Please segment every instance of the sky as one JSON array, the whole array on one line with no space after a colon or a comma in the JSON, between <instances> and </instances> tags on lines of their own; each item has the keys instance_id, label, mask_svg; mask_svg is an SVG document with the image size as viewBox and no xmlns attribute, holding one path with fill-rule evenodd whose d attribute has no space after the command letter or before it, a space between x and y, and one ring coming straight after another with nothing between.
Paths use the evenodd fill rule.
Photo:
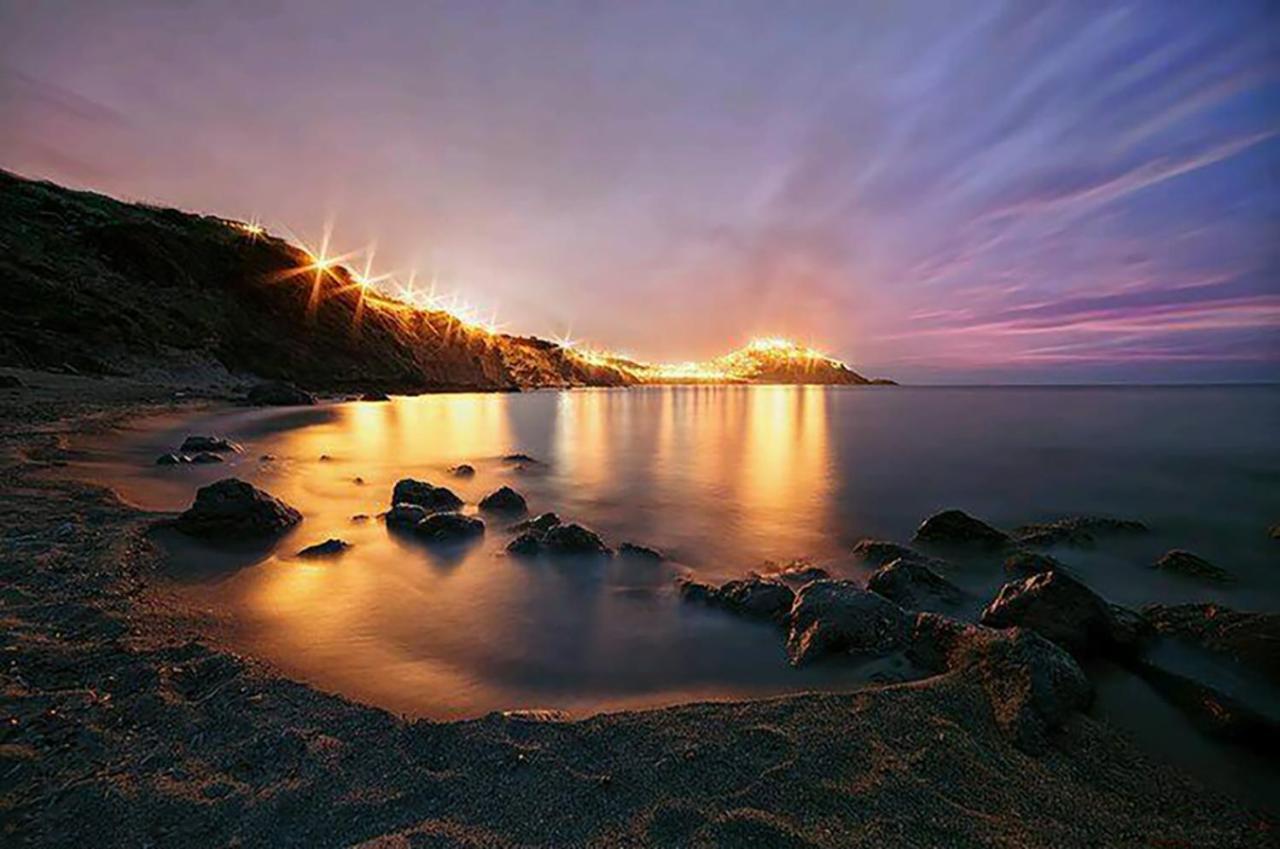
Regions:
<instances>
[{"instance_id":1,"label":"sky","mask_svg":"<svg viewBox=\"0 0 1280 849\"><path fill-rule=\"evenodd\" d=\"M916 383L1280 381L1280 5L1267 0L1206 2L817 2L478 2L267 0L81 2L0 0L0 168L119 196L248 219L314 244L330 221L336 249L374 251L373 271L432 279L514 333L569 337L650 360L687 360L718 354L758 335L788 335L842 358L862 372Z\"/></svg>"}]
</instances>

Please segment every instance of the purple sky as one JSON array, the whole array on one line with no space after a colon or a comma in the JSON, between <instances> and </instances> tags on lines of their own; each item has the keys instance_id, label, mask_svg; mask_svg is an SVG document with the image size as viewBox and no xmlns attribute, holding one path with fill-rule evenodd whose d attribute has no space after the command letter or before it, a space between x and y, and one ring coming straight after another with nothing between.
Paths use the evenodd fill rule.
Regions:
<instances>
[{"instance_id":1,"label":"purple sky","mask_svg":"<svg viewBox=\"0 0 1280 849\"><path fill-rule=\"evenodd\" d=\"M686 360L720 352L754 335L796 335L874 374L918 382L1280 379L1280 6L1270 2L797 2L329 2L278 0L49 2L0 1L0 168L118 195L244 218L315 241L330 218L337 248L350 251L377 241L375 272L420 270L520 333L566 334L646 358Z\"/></svg>"}]
</instances>

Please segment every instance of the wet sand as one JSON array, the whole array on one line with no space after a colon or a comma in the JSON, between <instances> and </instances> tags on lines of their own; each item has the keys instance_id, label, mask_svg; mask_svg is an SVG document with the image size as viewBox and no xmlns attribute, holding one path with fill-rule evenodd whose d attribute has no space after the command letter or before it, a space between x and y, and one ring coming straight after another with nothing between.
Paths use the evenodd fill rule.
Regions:
<instances>
[{"instance_id":1,"label":"wet sand","mask_svg":"<svg viewBox=\"0 0 1280 849\"><path fill-rule=\"evenodd\" d=\"M456 724L409 720L286 680L262 662L223 650L223 623L187 603L163 578L151 528L159 516L131 508L102 487L68 478L64 464L76 461L68 437L175 405L168 387L40 374L23 376L30 388L0 392L0 549L3 553L4 733L0 740L0 808L7 845L756 846L1274 846L1275 820L1148 758L1120 732L1085 714L1073 717L1045 753L1028 756L999 732L980 684L958 672L908 684L735 703L699 704L560 722L496 715Z\"/></svg>"}]
</instances>

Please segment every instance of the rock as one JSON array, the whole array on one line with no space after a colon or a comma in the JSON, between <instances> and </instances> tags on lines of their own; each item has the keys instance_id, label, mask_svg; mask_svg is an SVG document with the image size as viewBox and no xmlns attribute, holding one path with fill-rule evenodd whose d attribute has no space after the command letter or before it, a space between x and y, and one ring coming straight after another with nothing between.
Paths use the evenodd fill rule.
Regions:
<instances>
[{"instance_id":1,"label":"rock","mask_svg":"<svg viewBox=\"0 0 1280 849\"><path fill-rule=\"evenodd\" d=\"M1280 523L1271 526L1268 531L1269 538L1273 540L1280 540Z\"/></svg>"},{"instance_id":2,"label":"rock","mask_svg":"<svg viewBox=\"0 0 1280 849\"><path fill-rule=\"evenodd\" d=\"M318 459L321 462L330 462L333 458L327 454L321 454Z\"/></svg>"},{"instance_id":3,"label":"rock","mask_svg":"<svg viewBox=\"0 0 1280 849\"><path fill-rule=\"evenodd\" d=\"M868 580L867 588L906 609L915 610L941 611L954 609L965 601L966 593L922 563L908 559L898 559L876 571Z\"/></svg>"},{"instance_id":4,"label":"rock","mask_svg":"<svg viewBox=\"0 0 1280 849\"><path fill-rule=\"evenodd\" d=\"M391 400L389 396L385 393L380 391L372 391L364 393L360 396L360 400L364 402L386 402Z\"/></svg>"},{"instance_id":5,"label":"rock","mask_svg":"<svg viewBox=\"0 0 1280 849\"><path fill-rule=\"evenodd\" d=\"M527 512L527 503L522 495L510 487L504 486L484 497L479 503L479 509L492 512L519 513Z\"/></svg>"},{"instance_id":6,"label":"rock","mask_svg":"<svg viewBox=\"0 0 1280 849\"><path fill-rule=\"evenodd\" d=\"M531 531L539 537L547 531L561 523L557 514L553 512L546 512L534 518L522 521L511 526L511 530L520 532Z\"/></svg>"},{"instance_id":7,"label":"rock","mask_svg":"<svg viewBox=\"0 0 1280 849\"><path fill-rule=\"evenodd\" d=\"M543 536L542 542L546 552L553 555L570 555L609 556L611 552L600 537L595 532L573 523L565 525L557 525L548 530Z\"/></svg>"},{"instance_id":8,"label":"rock","mask_svg":"<svg viewBox=\"0 0 1280 849\"><path fill-rule=\"evenodd\" d=\"M358 476L354 478L352 482L356 485L364 485L365 481L362 477Z\"/></svg>"},{"instance_id":9,"label":"rock","mask_svg":"<svg viewBox=\"0 0 1280 849\"><path fill-rule=\"evenodd\" d=\"M506 549L511 554L529 557L535 556L541 553L542 549L541 534L532 532L524 532L507 544Z\"/></svg>"},{"instance_id":10,"label":"rock","mask_svg":"<svg viewBox=\"0 0 1280 849\"><path fill-rule=\"evenodd\" d=\"M1007 534L959 510L952 509L934 515L925 520L916 531L913 541L943 546L962 547L1001 548L1009 544L1010 538Z\"/></svg>"},{"instance_id":11,"label":"rock","mask_svg":"<svg viewBox=\"0 0 1280 849\"><path fill-rule=\"evenodd\" d=\"M407 478L399 481L395 484L391 501L393 505L404 504L415 504L422 507L429 512L440 512L455 511L463 505L462 499L445 487L438 487L426 482Z\"/></svg>"},{"instance_id":12,"label":"rock","mask_svg":"<svg viewBox=\"0 0 1280 849\"><path fill-rule=\"evenodd\" d=\"M260 406L307 406L316 404L315 396L284 381L268 381L254 386L249 391L246 399L249 404Z\"/></svg>"},{"instance_id":13,"label":"rock","mask_svg":"<svg viewBox=\"0 0 1280 849\"><path fill-rule=\"evenodd\" d=\"M933 613L919 613L913 624L909 657L934 672L947 672L975 682L985 691L996 724L1021 750L1034 754L1045 750L1051 733L1062 726L1075 712L1086 709L1092 701L1092 688L1082 669L1067 652L1037 634L1021 628L999 631L964 623Z\"/></svg>"},{"instance_id":14,"label":"rock","mask_svg":"<svg viewBox=\"0 0 1280 849\"><path fill-rule=\"evenodd\" d=\"M1167 552L1153 565L1155 569L1218 583L1227 583L1233 580L1232 575L1226 570L1190 552L1183 550L1172 550Z\"/></svg>"},{"instance_id":15,"label":"rock","mask_svg":"<svg viewBox=\"0 0 1280 849\"><path fill-rule=\"evenodd\" d=\"M982 612L980 623L994 628L1025 627L1062 646L1077 656L1087 656L1105 653L1117 645L1117 627L1110 605L1081 582L1063 572L1049 571L1005 584L994 601Z\"/></svg>"},{"instance_id":16,"label":"rock","mask_svg":"<svg viewBox=\"0 0 1280 849\"><path fill-rule=\"evenodd\" d=\"M214 436L190 435L185 439L180 447L179 452L187 454L198 452L229 453L242 451L240 446L224 438Z\"/></svg>"},{"instance_id":17,"label":"rock","mask_svg":"<svg viewBox=\"0 0 1280 849\"><path fill-rule=\"evenodd\" d=\"M1069 572L1062 562L1051 556L1024 550L1018 550L1005 559L1003 566L1005 572L1008 577L1015 580L1046 572L1055 571Z\"/></svg>"},{"instance_id":18,"label":"rock","mask_svg":"<svg viewBox=\"0 0 1280 849\"><path fill-rule=\"evenodd\" d=\"M160 456L156 459L155 464L164 466L171 465L178 465L191 462L189 457L179 454L169 453Z\"/></svg>"},{"instance_id":19,"label":"rock","mask_svg":"<svg viewBox=\"0 0 1280 849\"><path fill-rule=\"evenodd\" d=\"M454 512L440 512L429 514L414 527L415 534L427 542L444 543L469 541L483 535L485 531L484 522L477 518Z\"/></svg>"},{"instance_id":20,"label":"rock","mask_svg":"<svg viewBox=\"0 0 1280 849\"><path fill-rule=\"evenodd\" d=\"M189 462L197 464L215 464L224 462L223 458L218 454L210 452L200 452L191 457Z\"/></svg>"},{"instance_id":21,"label":"rock","mask_svg":"<svg viewBox=\"0 0 1280 849\"><path fill-rule=\"evenodd\" d=\"M864 561L869 565L877 568L899 559L915 560L926 563L942 563L937 560L908 547L889 541L865 538L856 543L852 550L853 555Z\"/></svg>"},{"instance_id":22,"label":"rock","mask_svg":"<svg viewBox=\"0 0 1280 849\"><path fill-rule=\"evenodd\" d=\"M350 521L354 523L363 523L369 521L371 517L367 514L356 514L350 517Z\"/></svg>"},{"instance_id":23,"label":"rock","mask_svg":"<svg viewBox=\"0 0 1280 849\"><path fill-rule=\"evenodd\" d=\"M812 565L809 561L802 559L798 559L783 563L779 563L767 560L760 570L751 572L750 576L782 581L795 586L800 586L815 580L829 579L831 575L826 569Z\"/></svg>"},{"instance_id":24,"label":"rock","mask_svg":"<svg viewBox=\"0 0 1280 849\"><path fill-rule=\"evenodd\" d=\"M1096 537L1100 535L1133 534L1148 532L1148 527L1141 522L1094 516L1077 516L1060 519L1052 522L1025 525L1015 529L1012 534L1021 544L1039 547L1062 545L1082 547L1092 547L1096 542Z\"/></svg>"},{"instance_id":25,"label":"rock","mask_svg":"<svg viewBox=\"0 0 1280 849\"><path fill-rule=\"evenodd\" d=\"M505 462L510 463L518 463L535 464L540 462L532 456L522 453L512 453L503 456L501 459Z\"/></svg>"},{"instance_id":26,"label":"rock","mask_svg":"<svg viewBox=\"0 0 1280 849\"><path fill-rule=\"evenodd\" d=\"M323 542L309 546L299 551L297 556L301 558L316 558L331 557L340 555L350 548L352 544L337 538L330 538Z\"/></svg>"},{"instance_id":27,"label":"rock","mask_svg":"<svg viewBox=\"0 0 1280 849\"><path fill-rule=\"evenodd\" d=\"M658 563L665 559L662 553L652 548L641 545L628 542L623 542L619 547L618 553L622 557L627 559L644 561L654 563Z\"/></svg>"},{"instance_id":28,"label":"rock","mask_svg":"<svg viewBox=\"0 0 1280 849\"><path fill-rule=\"evenodd\" d=\"M1274 757L1280 750L1280 716L1277 711L1274 691L1267 697L1250 700L1238 693L1228 691L1229 682L1221 680L1210 682L1197 677L1195 673L1150 657L1145 657L1133 666L1133 670L1176 707L1185 713L1201 731L1215 737L1245 745L1256 751L1264 752Z\"/></svg>"},{"instance_id":29,"label":"rock","mask_svg":"<svg viewBox=\"0 0 1280 849\"><path fill-rule=\"evenodd\" d=\"M1260 677L1274 686L1280 687L1280 613L1239 611L1212 603L1193 603L1174 605L1150 605L1143 608L1141 613L1160 637L1177 640L1236 665Z\"/></svg>"},{"instance_id":30,"label":"rock","mask_svg":"<svg viewBox=\"0 0 1280 849\"><path fill-rule=\"evenodd\" d=\"M270 454L264 454L259 457L259 462L271 462L275 461L276 457Z\"/></svg>"},{"instance_id":31,"label":"rock","mask_svg":"<svg viewBox=\"0 0 1280 849\"><path fill-rule=\"evenodd\" d=\"M911 618L896 604L847 580L818 580L799 589L789 615L790 629L787 640L787 652L792 664L799 666L827 653L844 652L875 655L888 653L903 646L909 635Z\"/></svg>"},{"instance_id":32,"label":"rock","mask_svg":"<svg viewBox=\"0 0 1280 849\"><path fill-rule=\"evenodd\" d=\"M464 478L469 478L474 476L476 471L472 465L463 463L449 468L449 473L455 477Z\"/></svg>"},{"instance_id":33,"label":"rock","mask_svg":"<svg viewBox=\"0 0 1280 849\"><path fill-rule=\"evenodd\" d=\"M677 581L678 590L684 600L723 608L731 612L748 617L779 622L785 621L791 609L795 596L791 588L780 582L755 577L744 579L732 580L717 588L688 578Z\"/></svg>"},{"instance_id":34,"label":"rock","mask_svg":"<svg viewBox=\"0 0 1280 849\"><path fill-rule=\"evenodd\" d=\"M280 500L239 479L228 478L198 489L193 506L179 516L174 526L186 534L198 537L229 540L270 537L282 533L300 522L302 518L300 513Z\"/></svg>"},{"instance_id":35,"label":"rock","mask_svg":"<svg viewBox=\"0 0 1280 849\"><path fill-rule=\"evenodd\" d=\"M395 530L411 530L427 516L427 510L420 505L403 502L394 505L385 515L385 522L388 529Z\"/></svg>"}]
</instances>

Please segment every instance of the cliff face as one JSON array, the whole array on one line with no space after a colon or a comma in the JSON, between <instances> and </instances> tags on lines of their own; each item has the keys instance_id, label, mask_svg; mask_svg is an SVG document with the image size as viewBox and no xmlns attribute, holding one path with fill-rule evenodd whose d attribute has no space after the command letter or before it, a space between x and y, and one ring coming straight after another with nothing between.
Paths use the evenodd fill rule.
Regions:
<instances>
[{"instance_id":1,"label":"cliff face","mask_svg":"<svg viewBox=\"0 0 1280 849\"><path fill-rule=\"evenodd\" d=\"M442 312L417 310L366 295L347 271L336 266L320 274L319 298L312 296L317 274L298 271L313 262L306 253L281 240L250 233L225 220L136 204L22 179L0 170L0 364L32 368L69 368L88 373L125 374L168 363L210 363L240 374L289 380L310 389L335 391L373 388L408 392L444 389L514 389L546 386L623 385L634 381L624 370L583 363L549 342L486 333Z\"/></svg>"}]
</instances>

